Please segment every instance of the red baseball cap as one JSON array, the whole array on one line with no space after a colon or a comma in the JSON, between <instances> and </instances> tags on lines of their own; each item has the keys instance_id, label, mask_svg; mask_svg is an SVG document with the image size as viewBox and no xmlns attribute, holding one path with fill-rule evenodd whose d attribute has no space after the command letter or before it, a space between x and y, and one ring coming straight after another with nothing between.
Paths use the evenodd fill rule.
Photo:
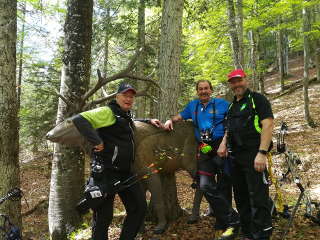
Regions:
<instances>
[{"instance_id":1,"label":"red baseball cap","mask_svg":"<svg viewBox=\"0 0 320 240\"><path fill-rule=\"evenodd\" d=\"M234 70L228 74L228 81L229 81L233 78L238 77L242 77L240 78L246 77L246 76L245 72L241 69L237 69L235 70Z\"/></svg>"}]
</instances>

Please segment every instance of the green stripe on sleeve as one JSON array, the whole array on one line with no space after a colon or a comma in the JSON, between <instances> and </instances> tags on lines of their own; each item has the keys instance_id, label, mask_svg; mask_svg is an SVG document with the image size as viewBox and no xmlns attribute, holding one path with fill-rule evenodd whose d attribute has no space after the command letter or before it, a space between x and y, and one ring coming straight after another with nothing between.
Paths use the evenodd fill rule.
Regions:
<instances>
[{"instance_id":1,"label":"green stripe on sleeve","mask_svg":"<svg viewBox=\"0 0 320 240\"><path fill-rule=\"evenodd\" d=\"M100 107L98 108L80 113L80 115L90 122L93 128L95 129L103 127L105 127L113 125L116 121L116 119L112 111L109 107Z\"/></svg>"}]
</instances>

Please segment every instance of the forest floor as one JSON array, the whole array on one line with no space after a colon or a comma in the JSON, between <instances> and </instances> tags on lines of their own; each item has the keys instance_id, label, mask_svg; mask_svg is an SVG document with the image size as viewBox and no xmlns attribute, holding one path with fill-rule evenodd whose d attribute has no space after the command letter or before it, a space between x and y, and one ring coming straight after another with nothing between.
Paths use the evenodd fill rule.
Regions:
<instances>
[{"instance_id":1,"label":"forest floor","mask_svg":"<svg viewBox=\"0 0 320 240\"><path fill-rule=\"evenodd\" d=\"M310 194L313 200L320 201L320 175L317 171L320 167L320 109L319 105L320 97L320 83L310 84L309 92L311 117L318 124L318 128L311 128L307 126L304 118L303 95L302 88L298 89L291 93L275 99L274 98L280 91L280 85L275 83L278 81L278 73L270 73L266 79L266 91L271 101L275 118L274 143L276 142L276 135L282 121L286 122L289 129L286 138L288 149L293 152L298 154L302 162L299 169L303 183L309 186ZM22 200L23 208L24 239L41 240L48 239L48 223L47 219L50 178L50 158L46 156L40 157L35 160L22 163L21 172L22 189L25 194L26 201ZM194 191L190 186L192 181L186 172L181 171L176 173L179 203L186 214L170 225L165 233L161 235L152 234L153 223L147 222L145 233L140 235L137 239L144 240L205 240L212 239L214 235L213 225L214 221L213 217L204 216L208 205L204 200L201 205L201 216L199 222L195 224L187 224L187 220L191 210ZM299 207L297 215L294 220L293 226L285 239L320 239L320 226L303 217L305 208ZM109 232L109 239L114 240L118 238L125 211L118 197L115 204L115 216ZM289 61L290 75L286 80L286 86L303 77L303 59L299 57ZM298 198L299 190L294 183L285 184L281 187L285 197L285 203L292 206ZM288 223L287 219L276 217L274 221L274 227L273 240L280 240L283 232ZM283 155L273 155L275 174L279 179L285 171L285 161ZM74 239L81 240L90 239L90 228L85 225L83 230L78 233ZM271 195L274 196L274 186L271 186ZM89 225L90 216L86 216ZM314 69L309 72L314 76ZM24 155L24 159L32 158Z\"/></svg>"}]
</instances>

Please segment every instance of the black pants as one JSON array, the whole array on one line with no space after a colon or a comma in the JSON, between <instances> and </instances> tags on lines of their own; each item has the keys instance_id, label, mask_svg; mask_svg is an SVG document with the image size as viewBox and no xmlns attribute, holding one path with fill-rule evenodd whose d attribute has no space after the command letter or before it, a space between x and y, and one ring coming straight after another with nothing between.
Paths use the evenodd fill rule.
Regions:
<instances>
[{"instance_id":1,"label":"black pants","mask_svg":"<svg viewBox=\"0 0 320 240\"><path fill-rule=\"evenodd\" d=\"M144 220L146 212L147 206L145 196L139 183L137 183L117 193L125 207L127 215L124 221L120 237L120 240L134 240ZM108 228L111 223L113 216L113 207L115 195L109 195L101 206L95 210L93 214L92 233L92 240L104 240L108 239ZM112 177L115 177L120 180L124 180L131 176L130 174L111 173Z\"/></svg>"},{"instance_id":2,"label":"black pants","mask_svg":"<svg viewBox=\"0 0 320 240\"><path fill-rule=\"evenodd\" d=\"M265 171L264 173L258 172L254 169L254 160L257 154L257 149L249 150L233 153L232 178L236 203L240 218L242 231L244 235L250 238L262 240L268 240L272 233L272 223L270 210L269 191L269 187L265 180L268 173Z\"/></svg>"},{"instance_id":3,"label":"black pants","mask_svg":"<svg viewBox=\"0 0 320 240\"><path fill-rule=\"evenodd\" d=\"M200 188L204 193L205 197L213 211L213 213L216 219L215 229L221 230L225 229L230 226L234 226L238 224L238 215L236 211L232 208L232 188L231 181L228 176L223 173L223 166L217 166L213 160L216 155L217 149L222 139L219 139L210 144L214 150L207 154L200 153L198 164L199 184Z\"/></svg>"}]
</instances>

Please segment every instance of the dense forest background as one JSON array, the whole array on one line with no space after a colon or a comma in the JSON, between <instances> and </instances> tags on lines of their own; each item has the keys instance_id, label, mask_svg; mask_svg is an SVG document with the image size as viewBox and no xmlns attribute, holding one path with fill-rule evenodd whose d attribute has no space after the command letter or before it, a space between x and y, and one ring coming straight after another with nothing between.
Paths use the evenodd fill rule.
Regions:
<instances>
[{"instance_id":1,"label":"dense forest background","mask_svg":"<svg viewBox=\"0 0 320 240\"><path fill-rule=\"evenodd\" d=\"M305 130L317 127L317 113L310 108L309 85L320 81L320 0L314 0L127 0L0 0L0 158L1 166L0 175L5 180L0 183L1 197L13 186L26 186L21 181L31 181L20 173L26 174L27 164L42 159L49 159L49 167L39 164L39 168L46 172L49 192L34 195L42 200L30 200L35 207L40 202L45 204L44 209L49 208L47 232L39 234L54 239L65 239L84 222L72 209L82 192L85 173L85 158L79 149L69 148L47 142L44 137L53 126L76 113L105 104L113 97L119 81L126 80L140 90L133 113L137 118L155 117L164 120L181 110L186 103L195 97L194 84L199 79L209 80L214 84L215 96L219 95L230 99L226 78L227 73L236 68L243 68L248 73L251 88L264 94L270 99L278 99L277 104L288 104L279 97L299 91L293 103L299 99L302 105L298 112L303 116L301 124ZM9 214L18 225L22 226L21 202L9 202L1 205L1 211ZM295 67L301 67L299 74L294 74L293 59L297 59ZM175 174L168 176L168 184L175 184ZM24 216L31 215L30 209L24 211ZM30 225L26 224L25 232L30 231ZM41 175L35 175L35 183Z\"/></svg>"}]
</instances>

